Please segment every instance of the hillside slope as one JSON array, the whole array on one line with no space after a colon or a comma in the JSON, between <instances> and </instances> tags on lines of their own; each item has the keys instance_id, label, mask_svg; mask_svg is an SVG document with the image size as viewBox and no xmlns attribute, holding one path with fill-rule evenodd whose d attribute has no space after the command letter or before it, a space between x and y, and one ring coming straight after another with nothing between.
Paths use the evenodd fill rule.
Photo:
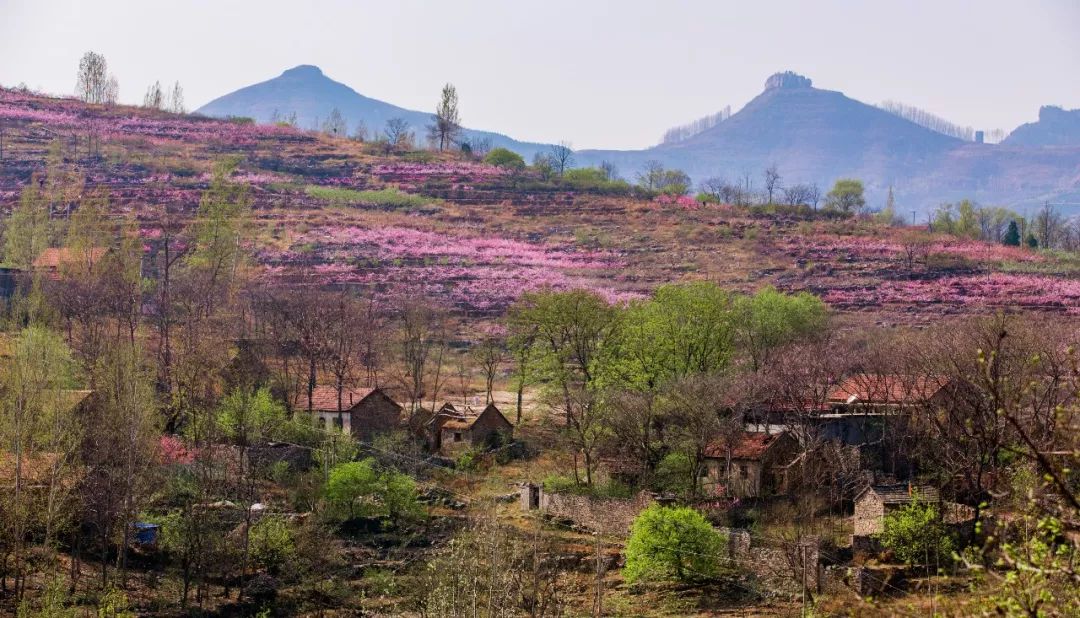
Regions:
<instances>
[{"instance_id":1,"label":"hillside slope","mask_svg":"<svg viewBox=\"0 0 1080 618\"><path fill-rule=\"evenodd\" d=\"M346 119L350 133L361 120L370 133L380 133L390 119L399 118L406 120L419 139L423 139L426 126L431 123L432 114L408 109L362 95L346 85L329 78L316 66L301 65L285 71L278 77L246 87L220 97L199 108L196 113L214 117L250 117L261 123L270 122L276 113L285 116L295 113L298 125L304 128L312 127L328 117L334 109L338 109ZM518 141L497 133L467 129L466 135L489 138L493 145L510 148L528 157L540 150L547 149L546 145Z\"/></svg>"},{"instance_id":2,"label":"hillside slope","mask_svg":"<svg viewBox=\"0 0 1080 618\"><path fill-rule=\"evenodd\" d=\"M923 229L888 228L870 220L837 219L822 212L771 214L766 210L644 199L573 187L528 170L514 173L449 152L384 152L375 146L296 129L175 114L135 107L100 106L0 89L0 124L4 129L4 151L0 168L0 212L10 212L36 174L46 173L50 149L58 149L68 170L80 178L83 195L107 195L115 216L134 216L151 255L160 248L162 222L193 217L211 183L213 167L225 157L241 161L230 181L246 186L255 214L251 231L252 266L279 285L347 287L383 298L423 297L476 320L496 318L524 291L546 288L594 290L612 301L640 298L664 283L707 278L733 291L750 292L768 284L785 291L812 291L850 319L924 324L948 315L1022 308L1080 315L1080 265L1077 258L929 234ZM943 167L988 164L977 147L951 149ZM1010 147L989 150L1003 155L996 173L1005 174ZM58 134L80 139L57 141Z\"/></svg>"}]
</instances>

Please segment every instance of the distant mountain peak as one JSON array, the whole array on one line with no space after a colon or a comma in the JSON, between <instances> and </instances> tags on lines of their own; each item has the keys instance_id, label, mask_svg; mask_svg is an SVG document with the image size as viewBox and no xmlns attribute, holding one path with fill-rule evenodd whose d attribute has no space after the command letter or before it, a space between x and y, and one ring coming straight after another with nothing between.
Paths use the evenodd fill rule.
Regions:
<instances>
[{"instance_id":1,"label":"distant mountain peak","mask_svg":"<svg viewBox=\"0 0 1080 618\"><path fill-rule=\"evenodd\" d=\"M284 77L306 78L317 77L324 77L324 74L319 67L312 65L299 65L283 72L281 76Z\"/></svg>"},{"instance_id":2,"label":"distant mountain peak","mask_svg":"<svg viewBox=\"0 0 1080 618\"><path fill-rule=\"evenodd\" d=\"M811 88L813 83L811 79L791 71L785 71L776 73L769 77L765 83L765 90L780 89L790 89Z\"/></svg>"}]
</instances>

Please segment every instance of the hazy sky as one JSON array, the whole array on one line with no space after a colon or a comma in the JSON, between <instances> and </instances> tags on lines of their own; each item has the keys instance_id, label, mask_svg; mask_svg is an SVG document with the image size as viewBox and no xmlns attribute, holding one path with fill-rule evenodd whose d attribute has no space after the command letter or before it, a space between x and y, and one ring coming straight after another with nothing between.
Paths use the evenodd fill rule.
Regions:
<instances>
[{"instance_id":1,"label":"hazy sky","mask_svg":"<svg viewBox=\"0 0 1080 618\"><path fill-rule=\"evenodd\" d=\"M0 85L23 83L55 94L72 92L79 56L89 48L104 54L119 81L122 101L139 103L149 83L181 81L191 109L237 88L273 77L296 64L317 64L328 75L369 96L414 109L431 110L444 81L457 85L464 124L535 141L571 140L575 148L633 148L654 144L665 129L730 105L735 111L759 92L768 74L789 69L809 76L818 87L839 90L871 104L891 99L924 108L959 124L1008 130L1036 118L1040 104L1080 107L1080 0L731 1L549 0L543 2L460 0L304 1L0 0Z\"/></svg>"}]
</instances>

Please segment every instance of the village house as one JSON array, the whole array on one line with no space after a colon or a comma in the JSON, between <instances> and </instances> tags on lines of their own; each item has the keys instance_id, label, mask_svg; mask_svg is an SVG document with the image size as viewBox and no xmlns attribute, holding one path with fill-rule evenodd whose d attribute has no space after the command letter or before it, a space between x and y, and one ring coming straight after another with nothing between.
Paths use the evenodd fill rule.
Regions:
<instances>
[{"instance_id":1,"label":"village house","mask_svg":"<svg viewBox=\"0 0 1080 618\"><path fill-rule=\"evenodd\" d=\"M61 276L63 269L68 268L75 270L88 270L106 256L110 249L103 247L94 247L84 251L76 251L66 247L62 248L46 248L35 258L32 265L34 270L41 273L47 278L57 281Z\"/></svg>"},{"instance_id":2,"label":"village house","mask_svg":"<svg viewBox=\"0 0 1080 618\"><path fill-rule=\"evenodd\" d=\"M325 429L335 429L349 433L361 440L369 440L377 434L400 428L403 408L383 391L379 388L357 389L347 387L342 390L340 398L337 388L330 386L316 386L311 394L310 405L307 390L303 389L296 393L291 401L294 412L310 414L313 422L317 427Z\"/></svg>"},{"instance_id":3,"label":"village house","mask_svg":"<svg viewBox=\"0 0 1080 618\"><path fill-rule=\"evenodd\" d=\"M512 439L514 426L501 412L494 403L490 403L478 414L468 407L460 411L450 403L446 403L435 414L429 422L429 446L433 451L451 452L467 448L489 448L498 444L508 442Z\"/></svg>"},{"instance_id":4,"label":"village house","mask_svg":"<svg viewBox=\"0 0 1080 618\"><path fill-rule=\"evenodd\" d=\"M706 464L704 484L707 492L735 497L760 497L775 494L783 487L785 467L793 461L799 444L789 432L769 433L747 431L739 433L732 441L718 440L705 449Z\"/></svg>"},{"instance_id":5,"label":"village house","mask_svg":"<svg viewBox=\"0 0 1080 618\"><path fill-rule=\"evenodd\" d=\"M55 481L67 486L74 485L79 474L79 468L74 463L78 456L75 452L51 452L23 453L17 461L14 453L7 451L0 451L0 492L14 491L16 475L19 475L20 489L36 491L47 489L50 482ZM58 393L58 404L80 415L88 414L93 401L93 390L63 390Z\"/></svg>"},{"instance_id":6,"label":"village house","mask_svg":"<svg viewBox=\"0 0 1080 618\"><path fill-rule=\"evenodd\" d=\"M940 378L894 374L857 374L848 377L826 391L828 395L819 400L793 405L788 402L769 402L746 412L747 428L753 431L776 431L789 430L800 436L800 429L811 429L820 438L839 441L847 446L861 446L879 442L888 424L906 423L908 414L917 409L942 401L950 395L949 381Z\"/></svg>"},{"instance_id":7,"label":"village house","mask_svg":"<svg viewBox=\"0 0 1080 618\"><path fill-rule=\"evenodd\" d=\"M818 417L818 427L822 438L840 440L843 444L858 446L879 442L890 424L906 423L908 415L916 409L929 405L948 396L948 381L930 376L916 376L896 374L859 374L847 377L829 393L828 410Z\"/></svg>"}]
</instances>

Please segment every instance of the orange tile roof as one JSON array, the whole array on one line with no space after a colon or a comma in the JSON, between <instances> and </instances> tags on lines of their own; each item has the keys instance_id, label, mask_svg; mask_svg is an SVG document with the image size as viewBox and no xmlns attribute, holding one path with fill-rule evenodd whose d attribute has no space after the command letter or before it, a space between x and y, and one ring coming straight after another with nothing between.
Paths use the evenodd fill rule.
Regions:
<instances>
[{"instance_id":1,"label":"orange tile roof","mask_svg":"<svg viewBox=\"0 0 1080 618\"><path fill-rule=\"evenodd\" d=\"M830 393L829 400L835 404L865 403L870 404L896 404L925 402L938 393L946 384L946 380L932 376L878 375L863 374L847 378Z\"/></svg>"},{"instance_id":2,"label":"orange tile roof","mask_svg":"<svg viewBox=\"0 0 1080 618\"><path fill-rule=\"evenodd\" d=\"M58 459L57 453L39 453L30 455L22 454L22 482L31 485L39 484L47 482L52 467ZM15 480L16 459L13 453L7 452L0 452L0 485L6 486L13 485Z\"/></svg>"},{"instance_id":3,"label":"orange tile roof","mask_svg":"<svg viewBox=\"0 0 1080 618\"><path fill-rule=\"evenodd\" d=\"M731 451L731 459L737 459L756 460L761 459L769 448L784 433L741 432L736 438ZM716 441L706 447L705 452L706 457L715 458L728 458L728 446L722 441Z\"/></svg>"},{"instance_id":4,"label":"orange tile roof","mask_svg":"<svg viewBox=\"0 0 1080 618\"><path fill-rule=\"evenodd\" d=\"M69 248L48 248L42 251L33 263L34 268L51 269L57 269L62 264L78 262L87 257L93 262L100 260L107 253L107 248L103 247L95 247L90 249L89 256L78 255Z\"/></svg>"},{"instance_id":5,"label":"orange tile roof","mask_svg":"<svg viewBox=\"0 0 1080 618\"><path fill-rule=\"evenodd\" d=\"M312 395L312 411L335 412L339 411L338 404L338 393L336 387L330 386L315 386ZM377 389L371 388L357 389L347 387L342 390L341 403L341 411L349 410L372 394ZM302 389L293 396L293 410L308 410L308 405L307 389Z\"/></svg>"}]
</instances>

